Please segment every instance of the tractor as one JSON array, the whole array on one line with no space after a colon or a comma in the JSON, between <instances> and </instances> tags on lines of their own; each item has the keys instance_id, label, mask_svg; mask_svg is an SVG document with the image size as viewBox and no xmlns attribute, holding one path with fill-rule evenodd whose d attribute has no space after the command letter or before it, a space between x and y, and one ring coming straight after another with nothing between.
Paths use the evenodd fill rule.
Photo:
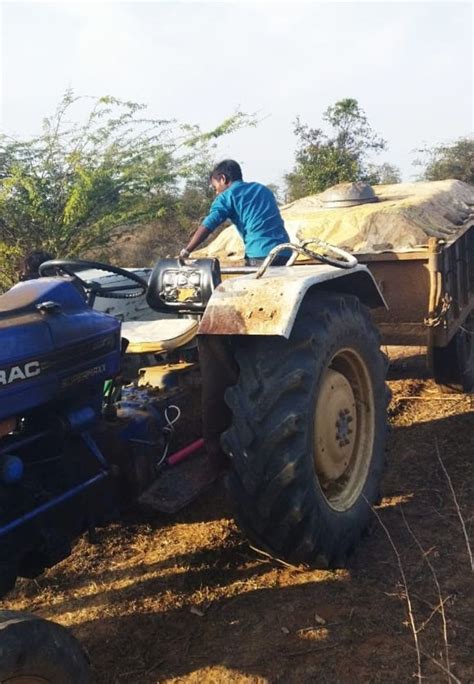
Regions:
<instances>
[{"instance_id":1,"label":"tractor","mask_svg":"<svg viewBox=\"0 0 474 684\"><path fill-rule=\"evenodd\" d=\"M369 309L386 305L369 269L344 250L313 240L283 245L273 250L259 268L238 267L221 268L217 259L160 259L146 279L133 271L95 262L56 260L41 265L40 278L18 284L0 298L0 594L12 589L17 577L34 577L66 557L76 537L119 517L122 510L133 501L163 511L160 482L173 480L176 464L203 446L196 433L191 444L170 455L170 438L180 413L189 427L198 413L188 400L210 367L199 362L200 349L211 349L217 361L223 349L236 368L233 382L221 382L212 401L225 403L230 417L220 441L229 462L225 481L238 523L253 545L280 559L326 567L343 566L369 523L372 505L379 501L381 476L384 467L388 392L385 382L386 363ZM33 615L0 611L0 682L89 682L88 662L77 641L64 628ZM98 303L118 300L146 302L147 320L121 320ZM206 482L206 456L192 458L198 491ZM279 250L291 248L293 254L286 266L271 266ZM86 277L91 270L109 273L109 277Z\"/></svg>"}]
</instances>

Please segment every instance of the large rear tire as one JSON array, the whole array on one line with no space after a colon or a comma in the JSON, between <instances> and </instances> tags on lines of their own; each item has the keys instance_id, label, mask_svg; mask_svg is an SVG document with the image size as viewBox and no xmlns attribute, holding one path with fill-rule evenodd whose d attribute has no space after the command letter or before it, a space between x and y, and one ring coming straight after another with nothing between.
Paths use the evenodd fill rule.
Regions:
<instances>
[{"instance_id":1,"label":"large rear tire","mask_svg":"<svg viewBox=\"0 0 474 684\"><path fill-rule=\"evenodd\" d=\"M222 442L233 463L228 482L238 522L254 544L276 556L295 562L308 562L326 567L344 566L347 556L357 543L370 518L370 506L379 500L381 478L385 460L386 408L390 396L385 384L386 362L380 350L379 337L366 308L353 296L319 292L303 302L289 340L279 337L241 337L236 343L236 357L240 370L238 384L226 391L226 400L233 414L232 426L223 436Z\"/></svg>"},{"instance_id":2,"label":"large rear tire","mask_svg":"<svg viewBox=\"0 0 474 684\"><path fill-rule=\"evenodd\" d=\"M433 352L433 375L436 383L447 393L459 392L464 393L471 393L474 389L474 312L469 314L464 324L456 333L446 347L434 347Z\"/></svg>"},{"instance_id":3,"label":"large rear tire","mask_svg":"<svg viewBox=\"0 0 474 684\"><path fill-rule=\"evenodd\" d=\"M0 684L88 684L92 681L88 660L79 643L64 627L31 614L13 611L0 611Z\"/></svg>"}]
</instances>

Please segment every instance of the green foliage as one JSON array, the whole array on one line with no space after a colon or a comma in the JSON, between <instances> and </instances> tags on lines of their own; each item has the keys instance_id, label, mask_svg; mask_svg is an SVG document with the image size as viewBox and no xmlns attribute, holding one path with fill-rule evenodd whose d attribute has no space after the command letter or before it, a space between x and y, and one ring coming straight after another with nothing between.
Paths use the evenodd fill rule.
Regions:
<instances>
[{"instance_id":1,"label":"green foliage","mask_svg":"<svg viewBox=\"0 0 474 684\"><path fill-rule=\"evenodd\" d=\"M364 112L355 99L347 98L337 102L325 111L323 118L329 129L329 134L320 129L311 128L297 118L294 131L298 139L298 146L296 152L296 162L293 171L286 176L288 198L290 201L306 195L320 192L333 185L343 182L362 180L369 182L377 182L378 178L374 168L367 165L367 158L370 152L378 152L386 148L386 143L371 128Z\"/></svg>"},{"instance_id":2,"label":"green foliage","mask_svg":"<svg viewBox=\"0 0 474 684\"><path fill-rule=\"evenodd\" d=\"M18 281L20 263L22 254L20 250L16 247L12 247L0 242L0 292L5 291Z\"/></svg>"},{"instance_id":3,"label":"green foliage","mask_svg":"<svg viewBox=\"0 0 474 684\"><path fill-rule=\"evenodd\" d=\"M197 126L181 125L174 121L145 117L146 106L109 97L94 98L76 97L72 91L67 91L53 116L44 121L42 134L27 140L14 140L4 135L0 136L0 240L7 246L24 252L37 248L45 249L58 256L81 256L90 251L107 247L114 236L131 227L171 217L180 219L177 206L182 192L195 185L209 160L216 139L242 127L256 124L254 117L237 112L211 131L203 132ZM80 122L73 122L78 113L83 113Z\"/></svg>"},{"instance_id":4,"label":"green foliage","mask_svg":"<svg viewBox=\"0 0 474 684\"><path fill-rule=\"evenodd\" d=\"M383 163L379 165L368 165L369 175L374 179L369 182L375 184L397 184L401 182L401 177L400 170L394 165L387 163Z\"/></svg>"},{"instance_id":5,"label":"green foliage","mask_svg":"<svg viewBox=\"0 0 474 684\"><path fill-rule=\"evenodd\" d=\"M423 148L419 150L423 158L415 161L415 165L421 166L425 167L421 178L430 181L449 179L455 179L463 181L467 183L474 184L474 138L470 137L463 137L450 144L444 144L429 148Z\"/></svg>"}]
</instances>

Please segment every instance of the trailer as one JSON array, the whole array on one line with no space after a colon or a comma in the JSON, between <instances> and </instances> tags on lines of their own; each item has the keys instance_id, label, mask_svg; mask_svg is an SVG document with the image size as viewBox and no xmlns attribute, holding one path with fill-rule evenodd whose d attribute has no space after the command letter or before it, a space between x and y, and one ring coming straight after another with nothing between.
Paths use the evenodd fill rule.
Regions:
<instances>
[{"instance_id":1,"label":"trailer","mask_svg":"<svg viewBox=\"0 0 474 684\"><path fill-rule=\"evenodd\" d=\"M380 330L382 345L425 347L427 367L437 383L448 389L471 392L474 385L474 222L466 227L452 239L430 238L426 247L406 252L391 252L379 254L362 253L357 255L359 262L366 264L376 281L388 305L388 309L378 307L372 314L373 319Z\"/></svg>"}]
</instances>

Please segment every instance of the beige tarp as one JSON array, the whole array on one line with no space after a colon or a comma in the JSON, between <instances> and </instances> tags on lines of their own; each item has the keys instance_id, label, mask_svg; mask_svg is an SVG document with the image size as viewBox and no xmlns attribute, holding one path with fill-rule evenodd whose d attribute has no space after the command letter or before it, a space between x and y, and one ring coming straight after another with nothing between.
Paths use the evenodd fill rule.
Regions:
<instances>
[{"instance_id":1,"label":"beige tarp","mask_svg":"<svg viewBox=\"0 0 474 684\"><path fill-rule=\"evenodd\" d=\"M425 245L429 237L454 238L466 223L474 219L474 187L456 180L373 186L374 191L379 198L378 202L345 208L328 209L323 207L321 194L306 197L281 207L281 212L291 240L316 236L330 243L354 252L404 251ZM212 243L192 255L218 257L224 264L243 259L243 244L234 226L230 226L221 232Z\"/></svg>"}]
</instances>

